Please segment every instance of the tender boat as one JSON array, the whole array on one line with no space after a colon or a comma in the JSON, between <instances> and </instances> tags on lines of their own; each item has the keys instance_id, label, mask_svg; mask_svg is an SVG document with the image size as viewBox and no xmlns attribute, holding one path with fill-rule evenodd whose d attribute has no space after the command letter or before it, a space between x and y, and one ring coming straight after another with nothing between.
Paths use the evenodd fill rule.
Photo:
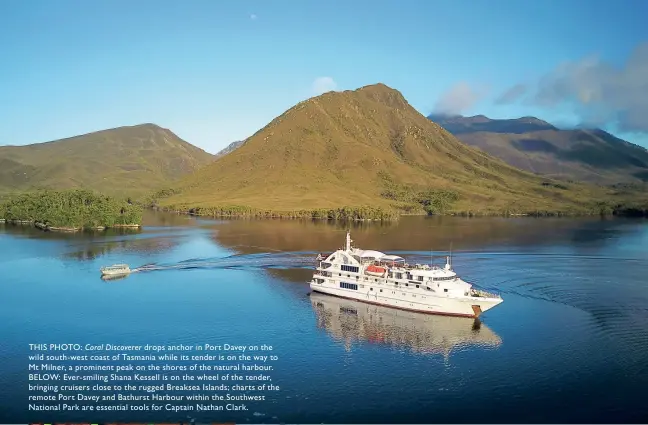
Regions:
<instances>
[{"instance_id":1,"label":"tender boat","mask_svg":"<svg viewBox=\"0 0 648 425\"><path fill-rule=\"evenodd\" d=\"M407 264L404 258L394 255L389 255L373 250L364 250L352 247L350 233L346 232L346 246L330 254L319 254L316 260L317 264L310 286L313 291L368 303L424 313L477 318L484 312L504 302L501 296L473 288L471 284L464 281L452 270L449 256L444 267L417 264L413 265Z\"/></svg>"},{"instance_id":2,"label":"tender boat","mask_svg":"<svg viewBox=\"0 0 648 425\"><path fill-rule=\"evenodd\" d=\"M115 265L103 267L100 269L102 276L109 277L124 276L130 274L131 270L129 266L125 264L115 264Z\"/></svg>"}]
</instances>

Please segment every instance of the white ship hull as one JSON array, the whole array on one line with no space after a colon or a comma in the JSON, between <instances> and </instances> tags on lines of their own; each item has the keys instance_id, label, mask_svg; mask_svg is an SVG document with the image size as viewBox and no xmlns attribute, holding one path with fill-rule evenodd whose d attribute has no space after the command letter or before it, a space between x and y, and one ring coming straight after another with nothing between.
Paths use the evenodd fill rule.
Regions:
<instances>
[{"instance_id":1,"label":"white ship hull","mask_svg":"<svg viewBox=\"0 0 648 425\"><path fill-rule=\"evenodd\" d=\"M371 250L362 250L352 247L350 236L347 232L346 247L326 256L318 255L318 265L309 286L312 291L376 305L423 313L477 318L483 313L503 302L500 296L475 289L468 283L462 280L452 269L448 258L444 268L426 265L408 265L402 257ZM386 270L382 273L375 273L379 270Z\"/></svg>"},{"instance_id":2,"label":"white ship hull","mask_svg":"<svg viewBox=\"0 0 648 425\"><path fill-rule=\"evenodd\" d=\"M117 276L124 276L130 274L130 270L123 270L121 271L103 271L102 274L104 276L114 277Z\"/></svg>"},{"instance_id":3,"label":"white ship hull","mask_svg":"<svg viewBox=\"0 0 648 425\"><path fill-rule=\"evenodd\" d=\"M337 281L338 284L326 284L310 283L311 290L316 292L367 303L423 313L476 318L482 313L498 305L503 300L495 298L475 297L455 298L431 296L420 293L416 294L409 291L403 295L403 291L398 290L380 291L382 285L373 285L373 292L366 284L364 289L357 290L343 289L338 286L341 281ZM391 292L399 292L397 295Z\"/></svg>"}]
</instances>

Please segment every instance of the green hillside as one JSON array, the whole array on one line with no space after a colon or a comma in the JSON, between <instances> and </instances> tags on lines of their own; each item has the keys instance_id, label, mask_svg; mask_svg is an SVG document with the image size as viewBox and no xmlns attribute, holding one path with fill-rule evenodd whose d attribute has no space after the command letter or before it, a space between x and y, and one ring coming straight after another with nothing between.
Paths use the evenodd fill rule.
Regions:
<instances>
[{"instance_id":1,"label":"green hillside","mask_svg":"<svg viewBox=\"0 0 648 425\"><path fill-rule=\"evenodd\" d=\"M420 213L426 211L434 213L467 212L478 214L542 212L546 211L572 213L598 212L604 193L600 189L585 185L559 183L515 168L479 150L468 146L412 108L399 92L380 83L351 91L327 93L297 104L255 134L235 150L221 157L157 196L157 203L162 207L201 214L263 214L271 211L280 215L310 215L309 211L347 207L354 211L366 206L404 213ZM373 215L366 208L363 216Z\"/></svg>"},{"instance_id":2,"label":"green hillside","mask_svg":"<svg viewBox=\"0 0 648 425\"><path fill-rule=\"evenodd\" d=\"M152 124L145 124L106 130L54 141L23 146L0 146L0 193L32 190L38 188L65 189L86 188L121 197L142 195L166 186L213 160L214 156L184 141L170 131Z\"/></svg>"}]
</instances>

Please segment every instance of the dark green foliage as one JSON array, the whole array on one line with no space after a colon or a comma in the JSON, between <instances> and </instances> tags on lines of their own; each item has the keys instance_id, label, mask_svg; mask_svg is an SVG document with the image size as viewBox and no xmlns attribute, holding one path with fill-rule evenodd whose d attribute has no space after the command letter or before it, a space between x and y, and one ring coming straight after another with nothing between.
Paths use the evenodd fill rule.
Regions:
<instances>
[{"instance_id":1,"label":"dark green foliage","mask_svg":"<svg viewBox=\"0 0 648 425\"><path fill-rule=\"evenodd\" d=\"M181 193L181 190L174 188L167 188L156 191L147 197L142 201L148 206L152 206L155 207L160 199L162 199Z\"/></svg>"},{"instance_id":2,"label":"dark green foliage","mask_svg":"<svg viewBox=\"0 0 648 425\"><path fill-rule=\"evenodd\" d=\"M366 206L354 207L345 207L334 209L320 209L304 210L282 211L264 210L241 206L202 207L188 208L185 206L171 206L164 209L179 212L184 212L194 215L201 216L224 217L243 217L266 218L288 218L334 220L346 220L350 221L361 220L389 221L398 219L398 215L396 212L377 207Z\"/></svg>"},{"instance_id":3,"label":"dark green foliage","mask_svg":"<svg viewBox=\"0 0 648 425\"><path fill-rule=\"evenodd\" d=\"M648 217L648 205L644 204L645 205L616 205L613 210L615 215L629 217Z\"/></svg>"},{"instance_id":4,"label":"dark green foliage","mask_svg":"<svg viewBox=\"0 0 648 425\"><path fill-rule=\"evenodd\" d=\"M550 181L546 181L542 183L542 186L548 187L552 187L563 190L567 190L569 189L566 185L559 183Z\"/></svg>"},{"instance_id":5,"label":"dark green foliage","mask_svg":"<svg viewBox=\"0 0 648 425\"><path fill-rule=\"evenodd\" d=\"M459 195L455 192L444 190L432 190L428 189L420 192L417 194L416 201L421 204L427 213L431 215L438 214L444 214L452 207L453 203L459 200Z\"/></svg>"},{"instance_id":6,"label":"dark green foliage","mask_svg":"<svg viewBox=\"0 0 648 425\"><path fill-rule=\"evenodd\" d=\"M122 201L87 190L73 190L63 191L43 190L33 192L17 194L12 196L0 206L0 212L7 221L27 221L41 223L48 226L57 227L76 228L113 227L123 225L141 224L142 218L142 207Z\"/></svg>"},{"instance_id":7,"label":"dark green foliage","mask_svg":"<svg viewBox=\"0 0 648 425\"><path fill-rule=\"evenodd\" d=\"M383 181L385 188L381 193L382 197L388 199L404 203L401 209L405 212L414 212L416 209L425 211L428 215L443 214L449 211L454 203L460 199L459 194L453 191L432 189L429 188L421 189L413 185L397 184L386 172L380 172L379 176Z\"/></svg>"}]
</instances>

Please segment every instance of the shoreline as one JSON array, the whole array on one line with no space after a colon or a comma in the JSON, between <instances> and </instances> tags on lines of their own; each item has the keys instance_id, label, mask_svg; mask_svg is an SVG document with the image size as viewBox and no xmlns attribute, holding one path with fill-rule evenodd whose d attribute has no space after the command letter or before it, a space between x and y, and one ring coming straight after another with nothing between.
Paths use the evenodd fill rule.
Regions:
<instances>
[{"instance_id":1,"label":"shoreline","mask_svg":"<svg viewBox=\"0 0 648 425\"><path fill-rule=\"evenodd\" d=\"M39 221L23 220L7 220L3 219L0 222L13 225L29 225L46 232L46 231L69 233L73 233L86 230L93 231L103 231L112 228L141 228L142 224L121 224L109 226L101 226L85 227L81 226L77 227L63 226L52 226Z\"/></svg>"},{"instance_id":2,"label":"shoreline","mask_svg":"<svg viewBox=\"0 0 648 425\"><path fill-rule=\"evenodd\" d=\"M384 214L381 218L361 217L336 217L331 214L323 214L323 210L276 211L268 210L258 210L251 208L241 211L242 207L236 208L218 207L206 208L202 210L198 208L179 208L154 206L147 209L155 211L198 217L228 219L283 219L298 220L303 219L319 221L343 221L366 222L395 222L404 216L455 217L478 218L490 217L497 218L518 218L522 217L537 218L550 217L577 218L594 217L611 218L615 217L634 218L648 218L648 210L623 209L623 210L599 212L591 211L552 211L542 210L526 212L492 211L450 211L440 214L430 214L423 212L415 213L409 212L399 213L395 212L389 213L383 210ZM345 207L333 209L327 211L343 211ZM349 209L349 215L353 216L353 209Z\"/></svg>"}]
</instances>

